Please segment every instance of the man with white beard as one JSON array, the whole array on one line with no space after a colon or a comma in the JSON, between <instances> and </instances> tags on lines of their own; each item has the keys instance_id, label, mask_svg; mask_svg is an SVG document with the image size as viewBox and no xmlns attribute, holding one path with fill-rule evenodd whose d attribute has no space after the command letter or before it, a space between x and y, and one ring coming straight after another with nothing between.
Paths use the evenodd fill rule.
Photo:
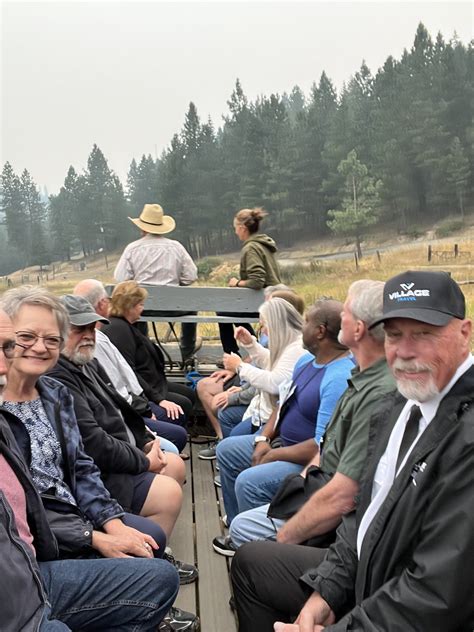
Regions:
<instances>
[{"instance_id":1,"label":"man with white beard","mask_svg":"<svg viewBox=\"0 0 474 632\"><path fill-rule=\"evenodd\" d=\"M470 632L474 626L474 602L471 595L474 582L474 369L470 347L472 323L465 316L465 300L460 288L446 273L409 271L393 277L385 284L383 316L371 325L384 324L386 357L395 377L399 394L384 401L372 419L366 474L355 512L344 518L337 537L322 563L315 569L303 568L294 581L301 589L277 594L278 602L267 602L261 609L267 623L263 626L257 609L254 618L256 625L239 626L239 630L266 632L274 625L275 632L327 632L392 630ZM235 599L247 599L252 587L237 579L239 555L245 551L244 545L235 556L232 571Z\"/></svg>"}]
</instances>

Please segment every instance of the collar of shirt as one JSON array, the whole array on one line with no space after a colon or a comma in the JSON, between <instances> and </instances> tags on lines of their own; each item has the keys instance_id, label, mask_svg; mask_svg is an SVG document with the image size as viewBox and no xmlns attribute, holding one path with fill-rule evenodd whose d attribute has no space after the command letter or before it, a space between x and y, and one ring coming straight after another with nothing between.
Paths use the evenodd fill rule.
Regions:
<instances>
[{"instance_id":1,"label":"collar of shirt","mask_svg":"<svg viewBox=\"0 0 474 632\"><path fill-rule=\"evenodd\" d=\"M363 389L367 383L371 383L374 377L374 376L378 376L382 365L386 364L385 356L362 371L358 367L352 368L351 376L348 380L348 382L357 392Z\"/></svg>"},{"instance_id":2,"label":"collar of shirt","mask_svg":"<svg viewBox=\"0 0 474 632\"><path fill-rule=\"evenodd\" d=\"M360 524L357 537L357 546L359 557L365 534L378 510L387 496L395 478L404 466L410 454L423 432L435 416L442 400L460 378L474 363L474 357L470 354L458 368L450 381L440 393L427 402L418 402L414 400L407 400L393 428L385 451L380 460L375 473L372 490L372 500L363 517ZM422 413L419 424L418 435L406 454L397 471L396 470L396 463L406 424L411 408L415 405L419 406Z\"/></svg>"}]
</instances>

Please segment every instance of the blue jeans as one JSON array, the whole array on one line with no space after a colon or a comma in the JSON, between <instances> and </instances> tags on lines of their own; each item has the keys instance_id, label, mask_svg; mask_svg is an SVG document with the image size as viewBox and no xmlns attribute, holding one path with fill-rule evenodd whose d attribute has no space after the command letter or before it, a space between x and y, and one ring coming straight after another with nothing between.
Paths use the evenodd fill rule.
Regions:
<instances>
[{"instance_id":1,"label":"blue jeans","mask_svg":"<svg viewBox=\"0 0 474 632\"><path fill-rule=\"evenodd\" d=\"M277 461L251 467L255 436L262 433L262 428L254 434L235 437L231 436L220 442L217 447L217 460L219 465L224 503L229 523L239 513L270 502L284 478L289 474L302 472L303 466L298 464L284 461Z\"/></svg>"},{"instance_id":2,"label":"blue jeans","mask_svg":"<svg viewBox=\"0 0 474 632\"><path fill-rule=\"evenodd\" d=\"M229 436L235 437L245 435L252 435L256 429L252 425L251 417L244 419L234 427Z\"/></svg>"},{"instance_id":3,"label":"blue jeans","mask_svg":"<svg viewBox=\"0 0 474 632\"><path fill-rule=\"evenodd\" d=\"M229 406L225 408L218 411L217 415L222 431L224 439L229 436L237 425L242 421L243 415L247 408L247 406L243 405L235 405L233 406Z\"/></svg>"},{"instance_id":4,"label":"blue jeans","mask_svg":"<svg viewBox=\"0 0 474 632\"><path fill-rule=\"evenodd\" d=\"M179 586L178 574L173 566L166 561L158 559L129 558L115 559L72 559L38 563L51 606L50 614L46 613L40 628L41 632L62 632L70 629L75 630L105 632L149 632L155 630L175 600ZM48 616L63 622L65 626L61 627L58 621L48 621Z\"/></svg>"},{"instance_id":5,"label":"blue jeans","mask_svg":"<svg viewBox=\"0 0 474 632\"><path fill-rule=\"evenodd\" d=\"M229 532L233 543L238 547L242 546L244 543L259 540L276 540L276 535L279 529L285 524L285 520L267 517L269 503L243 512L237 515L231 523Z\"/></svg>"}]
</instances>

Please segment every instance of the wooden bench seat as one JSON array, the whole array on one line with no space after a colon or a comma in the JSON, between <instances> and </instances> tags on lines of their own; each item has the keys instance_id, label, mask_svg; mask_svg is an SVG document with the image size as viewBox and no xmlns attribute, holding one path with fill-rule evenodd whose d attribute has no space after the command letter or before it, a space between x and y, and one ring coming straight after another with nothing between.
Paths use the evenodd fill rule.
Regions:
<instances>
[{"instance_id":1,"label":"wooden bench seat","mask_svg":"<svg viewBox=\"0 0 474 632\"><path fill-rule=\"evenodd\" d=\"M226 322L258 322L257 312L260 306L264 301L263 291L243 288L203 287L193 286L158 286L141 284L148 292L144 311L142 315L142 320L158 322L193 322L197 323ZM239 313L238 317L230 315L230 313ZM219 316L214 312L224 312ZM185 312L198 312L190 315ZM209 315L210 311L214 315Z\"/></svg>"}]
</instances>

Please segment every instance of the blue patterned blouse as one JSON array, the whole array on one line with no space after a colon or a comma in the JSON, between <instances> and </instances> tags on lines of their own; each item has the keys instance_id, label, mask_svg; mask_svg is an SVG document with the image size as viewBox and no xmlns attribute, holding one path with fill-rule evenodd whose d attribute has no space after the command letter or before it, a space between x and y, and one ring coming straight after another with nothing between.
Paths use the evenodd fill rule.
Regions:
<instances>
[{"instance_id":1,"label":"blue patterned blouse","mask_svg":"<svg viewBox=\"0 0 474 632\"><path fill-rule=\"evenodd\" d=\"M22 402L4 402L3 406L20 420L24 425L29 435L31 446L31 459L30 470L35 486L40 493L45 492L54 488L54 492L57 497L73 505L77 504L68 486L64 481L63 462L61 447L56 434L49 421L40 398L34 400Z\"/></svg>"}]
</instances>

